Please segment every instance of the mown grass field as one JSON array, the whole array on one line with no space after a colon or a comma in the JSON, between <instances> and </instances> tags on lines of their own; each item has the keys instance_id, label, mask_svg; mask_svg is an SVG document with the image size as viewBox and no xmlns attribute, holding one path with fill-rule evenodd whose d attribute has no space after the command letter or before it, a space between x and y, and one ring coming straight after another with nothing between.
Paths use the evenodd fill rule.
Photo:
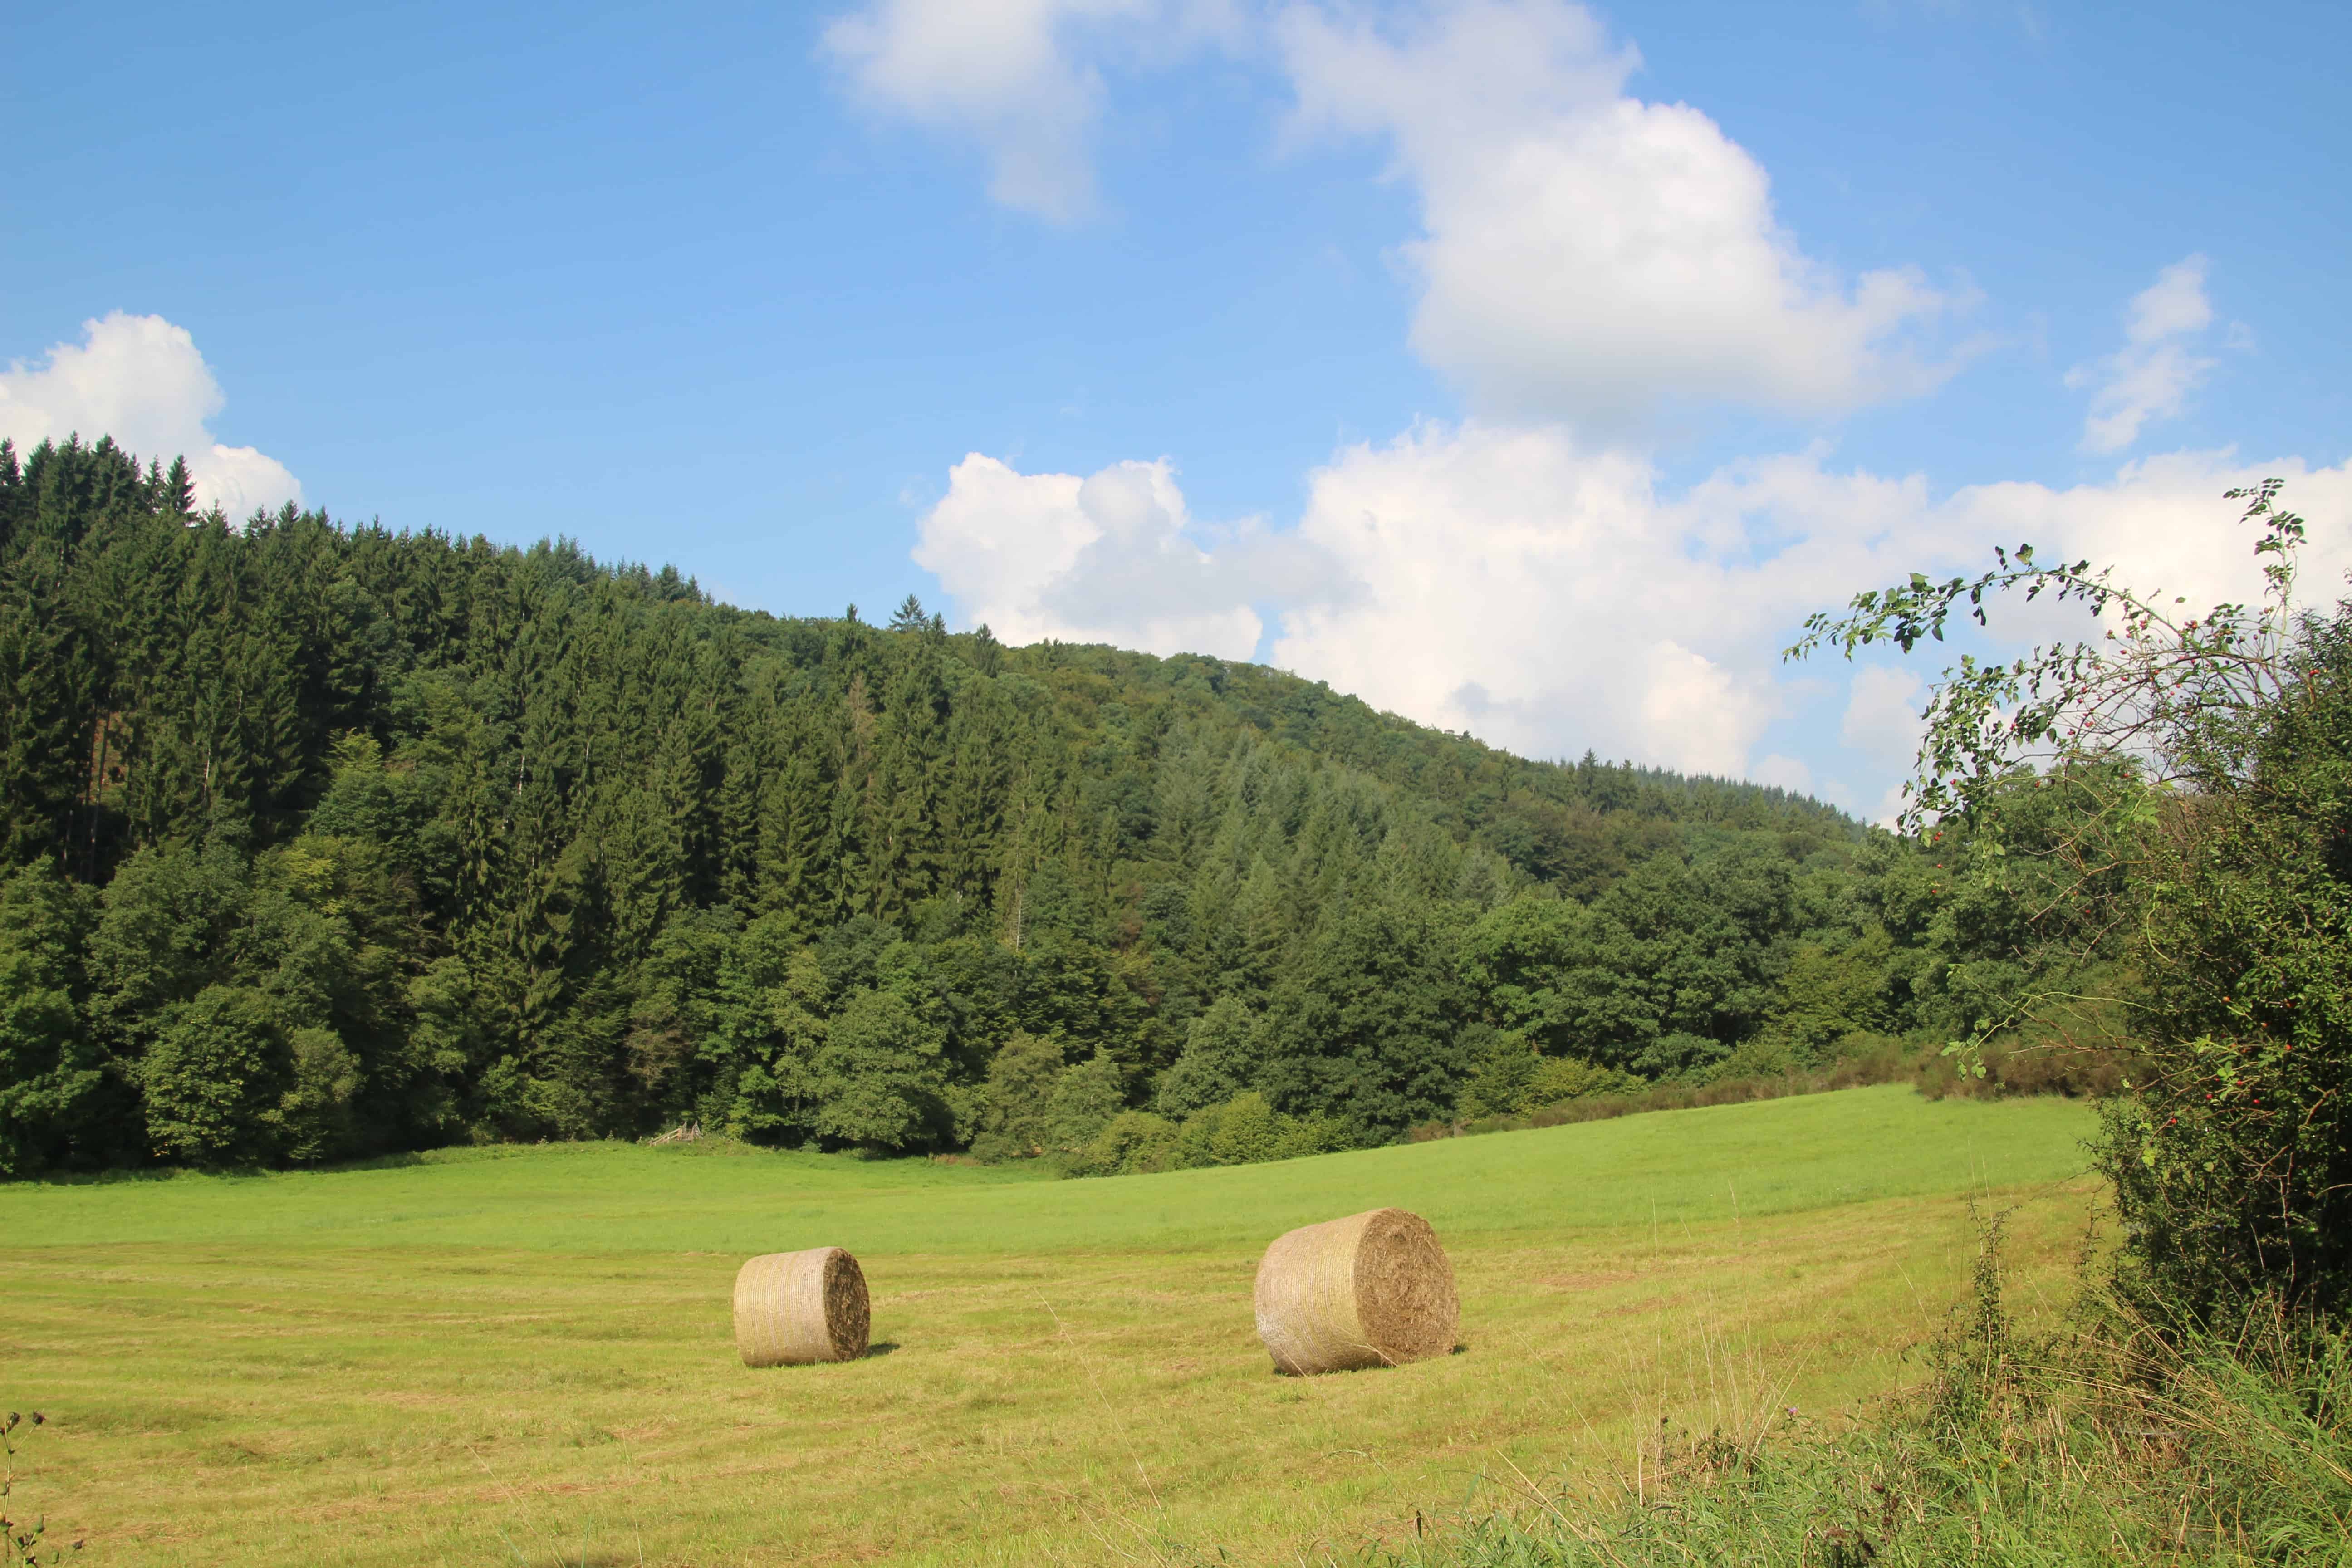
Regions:
<instances>
[{"instance_id":1,"label":"mown grass field","mask_svg":"<svg viewBox=\"0 0 2352 1568\"><path fill-rule=\"evenodd\" d=\"M0 1404L47 1413L15 1500L89 1537L91 1564L1301 1563L1342 1556L1473 1493L1623 1464L1658 1421L1744 1428L1788 1408L1823 1417L1906 1376L1903 1355L1958 1294L1971 1251L1968 1194L2012 1210L2012 1279L2022 1297L2064 1295L2093 1190L2081 1149L2092 1115L2073 1101L1930 1102L1893 1087L1217 1170L1089 1182L1039 1182L1022 1172L738 1151L578 1145L452 1153L340 1173L0 1186ZM1302 1380L1275 1377L1252 1329L1249 1284L1259 1250L1286 1227L1392 1203L1428 1216L1453 1255L1464 1304L1463 1352L1406 1368ZM834 1243L859 1255L873 1291L876 1355L853 1364L750 1372L732 1354L728 1292L744 1255Z\"/></svg>"}]
</instances>

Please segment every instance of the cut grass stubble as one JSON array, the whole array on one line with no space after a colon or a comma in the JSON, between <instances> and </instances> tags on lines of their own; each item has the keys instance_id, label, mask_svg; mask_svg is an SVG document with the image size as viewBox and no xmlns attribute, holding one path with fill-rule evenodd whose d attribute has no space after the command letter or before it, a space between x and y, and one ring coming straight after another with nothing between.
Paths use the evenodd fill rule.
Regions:
<instances>
[{"instance_id":1,"label":"cut grass stubble","mask_svg":"<svg viewBox=\"0 0 2352 1568\"><path fill-rule=\"evenodd\" d=\"M1484 1484L1620 1461L1668 1416L1702 1428L1792 1405L1817 1413L1885 1386L1959 1286L1969 1252L1964 1189L2027 1189L2011 1258L2020 1293L2065 1276L2083 1207L2079 1106L1930 1106L1900 1090L1866 1091L1237 1170L1045 1185L866 1166L865 1188L782 1159L688 1160L623 1149L253 1182L0 1189L0 1351L10 1400L37 1401L56 1420L37 1483L53 1510L123 1563L1004 1563L1300 1559L1401 1532ZM1390 1370L1301 1380L1270 1376L1248 1309L1255 1248L1285 1225L1391 1200L1437 1222L1458 1277L1467 1353ZM744 1253L853 1236L867 1267L877 1353L855 1363L749 1373L730 1352L729 1281ZM628 1250L638 1214L665 1209L672 1250ZM793 1217L735 1247L755 1204ZM370 1210L328 1226L319 1185Z\"/></svg>"}]
</instances>

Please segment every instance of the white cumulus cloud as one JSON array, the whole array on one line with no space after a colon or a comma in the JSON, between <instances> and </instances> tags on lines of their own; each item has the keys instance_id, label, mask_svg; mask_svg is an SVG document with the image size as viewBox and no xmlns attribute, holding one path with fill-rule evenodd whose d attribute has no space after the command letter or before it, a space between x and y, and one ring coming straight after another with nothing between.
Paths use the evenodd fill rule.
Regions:
<instances>
[{"instance_id":1,"label":"white cumulus cloud","mask_svg":"<svg viewBox=\"0 0 2352 1568\"><path fill-rule=\"evenodd\" d=\"M2126 347L2094 364L2075 367L2066 377L2069 386L2095 385L2082 442L2084 451L2114 453L2134 445L2148 422L2179 416L2189 395L2210 373L2216 362L2197 354L2187 341L2208 330L2214 317L2205 287L2209 261L2201 255L2192 255L2161 270L2155 283L2134 298L2127 312Z\"/></svg>"},{"instance_id":2,"label":"white cumulus cloud","mask_svg":"<svg viewBox=\"0 0 2352 1568\"><path fill-rule=\"evenodd\" d=\"M200 506L217 504L235 520L302 498L300 485L283 464L250 447L230 447L215 441L207 424L224 407L223 393L187 331L159 316L115 312L85 322L83 342L53 345L38 365L15 360L0 372L0 434L26 450L45 439L61 441L77 433L87 441L107 436L143 459L187 458Z\"/></svg>"},{"instance_id":3,"label":"white cumulus cloud","mask_svg":"<svg viewBox=\"0 0 2352 1568\"><path fill-rule=\"evenodd\" d=\"M1922 356L1921 331L1957 303L1911 269L1873 270L1848 283L1808 258L1775 217L1766 171L1703 112L1685 104L1646 102L1625 90L1640 59L1633 47L1614 44L1592 11L1566 0L1464 0L1409 10L1401 24L1306 4L1287 11L1277 31L1297 96L1296 131L1386 138L1421 199L1424 233L1404 248L1423 289L1411 336L1419 354L1461 384L1482 415L1622 425L1657 405L1723 400L1793 412L1835 411L1926 391L1950 370Z\"/></svg>"},{"instance_id":4,"label":"white cumulus cloud","mask_svg":"<svg viewBox=\"0 0 2352 1568\"><path fill-rule=\"evenodd\" d=\"M1918 569L1949 573L1987 564L1991 544L2032 541L2050 552L2115 564L2119 583L2186 596L2193 606L2260 595L2260 567L2222 490L2281 474L2291 503L2315 521L2304 582L2311 602L2333 604L2352 564L2352 464L2315 469L2294 460L2250 465L2231 453L2186 453L2126 466L2108 481L2060 489L2024 482L1968 487L1937 501L1921 476L1893 479L1829 468L1818 451L1739 463L1678 496L1662 495L1649 464L1619 450L1582 448L1566 431L1471 425L1424 427L1385 446L1347 449L1317 476L1301 532L1346 563L1365 588L1345 603L1293 608L1283 616L1274 660L1413 717L1540 755L1598 750L1687 770L1743 773L1764 731L1795 700L1777 657L1808 614ZM1916 733L1916 706L1945 646L1933 644L1909 668L1864 673L1845 719L1844 736L1878 770L1903 768ZM2005 642L2090 629L1996 605L1992 634Z\"/></svg>"},{"instance_id":5,"label":"white cumulus cloud","mask_svg":"<svg viewBox=\"0 0 2352 1568\"><path fill-rule=\"evenodd\" d=\"M1272 538L1250 522L1202 542L1167 460L1118 462L1091 476L1025 473L976 452L951 468L947 494L920 520L915 560L938 577L966 623L985 623L1004 641L1108 642L1161 654L1195 651L1239 660L1253 657L1264 626L1253 602L1262 598L1309 599L1346 591L1345 580L1305 542L1294 537Z\"/></svg>"},{"instance_id":6,"label":"white cumulus cloud","mask_svg":"<svg viewBox=\"0 0 2352 1568\"><path fill-rule=\"evenodd\" d=\"M835 20L824 34L824 49L845 69L858 94L874 105L976 146L989 162L992 196L1003 205L1061 222L1081 216L1092 205L1094 186L1088 134L1103 106L1105 89L1097 56L1123 54L1144 62L1168 58L1206 37L1230 34L1236 17L1224 0L871 0Z\"/></svg>"},{"instance_id":7,"label":"white cumulus cloud","mask_svg":"<svg viewBox=\"0 0 2352 1568\"><path fill-rule=\"evenodd\" d=\"M868 0L827 28L824 46L866 102L974 146L987 161L996 200L1059 221L1085 215L1094 198L1089 135L1108 106L1107 66L1164 67L1211 38L1235 49L1268 47L1296 93L1292 140L1328 135L1383 140L1420 199L1423 231L1402 248L1420 291L1411 342L1423 359L1462 386L1480 416L1633 427L1664 406L1725 402L1814 415L1924 393L1953 370L1927 342L1937 323L1964 302L1909 268L1876 269L1845 279L1809 257L1775 216L1767 173L1707 115L1685 104L1648 102L1626 90L1640 57L1576 0L1416 0L1384 10L1290 0Z\"/></svg>"},{"instance_id":8,"label":"white cumulus cloud","mask_svg":"<svg viewBox=\"0 0 2352 1568\"><path fill-rule=\"evenodd\" d=\"M1543 757L1596 751L1676 769L1758 776L1803 788L1804 764L1784 754L1756 755L1769 727L1803 700L1778 657L1807 615L1916 570L1955 572L1987 564L1991 544L2031 541L2049 552L2116 564L2119 582L2207 605L2261 594L2260 567L2222 490L2275 474L2315 526L2304 578L2309 602L2333 604L2352 567L2352 463L2315 468L2294 459L2251 465L2230 452L2178 454L2124 466L2109 480L2059 489L2024 482L1970 486L1937 500L1924 479L1835 470L1818 449L1738 463L1677 495L1664 494L1651 462L1622 448L1585 444L1566 427L1471 423L1420 426L1391 442L1347 447L1317 472L1296 531L1210 537L1191 525L1174 474L1165 462L1118 464L1093 477L1024 475L977 454L958 466L917 552L969 615L1016 643L1047 636L1244 658L1273 618L1272 661L1412 718ZM1950 651L1934 643L1907 665L1855 671L1838 731L1875 792L1907 769L1926 686ZM2017 605L1995 605L1992 635L2008 642L2089 630Z\"/></svg>"},{"instance_id":9,"label":"white cumulus cloud","mask_svg":"<svg viewBox=\"0 0 2352 1568\"><path fill-rule=\"evenodd\" d=\"M1774 709L1767 682L1722 659L1721 571L1686 554L1646 462L1621 450L1582 447L1562 429L1472 425L1424 425L1390 443L1348 447L1315 475L1299 533L1349 565L1363 590L1346 602L1290 607L1273 648L1274 661L1422 721L1470 731L1524 752L1549 755L1585 748L1700 772L1738 772Z\"/></svg>"}]
</instances>

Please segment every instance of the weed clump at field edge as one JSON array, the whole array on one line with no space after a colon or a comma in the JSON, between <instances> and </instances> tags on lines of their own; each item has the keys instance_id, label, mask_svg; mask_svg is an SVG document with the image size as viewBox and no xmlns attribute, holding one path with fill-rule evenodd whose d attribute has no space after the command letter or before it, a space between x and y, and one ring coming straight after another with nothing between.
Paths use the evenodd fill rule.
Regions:
<instances>
[{"instance_id":1,"label":"weed clump at field edge","mask_svg":"<svg viewBox=\"0 0 2352 1568\"><path fill-rule=\"evenodd\" d=\"M11 1516L8 1509L16 1488L19 1430L27 1426L27 1417L12 1410L0 1424L0 1558L11 1568L27 1568L63 1562L64 1552L47 1540L47 1521L44 1515L29 1520ZM46 1425L46 1416L37 1410L29 1415L29 1427L36 1430ZM77 1538L69 1548L77 1553L83 1549L84 1542Z\"/></svg>"},{"instance_id":2,"label":"weed clump at field edge","mask_svg":"<svg viewBox=\"0 0 2352 1568\"><path fill-rule=\"evenodd\" d=\"M1762 1568L1853 1568L1975 1563L2339 1565L2352 1561L2352 1344L2339 1332L2314 1333L2272 1308L2252 1311L2231 1336L2136 1323L2112 1299L2096 1295L2065 1333L2022 1337L2003 1304L1997 1225L1986 1227L1970 1293L1925 1349L1929 1377L1852 1430L1832 1435L1793 1421L1774 1436L1677 1436L1664 1424L1620 1493L1546 1498L1538 1506L1465 1519L1402 1552L1374 1552L1374 1562L1433 1568L1633 1568L1732 1561Z\"/></svg>"}]
</instances>

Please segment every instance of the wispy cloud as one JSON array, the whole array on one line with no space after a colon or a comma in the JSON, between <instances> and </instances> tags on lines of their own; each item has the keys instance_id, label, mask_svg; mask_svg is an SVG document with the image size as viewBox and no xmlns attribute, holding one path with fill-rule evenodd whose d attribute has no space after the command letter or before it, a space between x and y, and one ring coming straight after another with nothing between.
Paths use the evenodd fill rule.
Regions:
<instances>
[{"instance_id":1,"label":"wispy cloud","mask_svg":"<svg viewBox=\"0 0 2352 1568\"><path fill-rule=\"evenodd\" d=\"M828 26L822 44L862 100L978 148L990 166L992 196L1007 206L1062 223L1083 217L1095 203L1090 135L1107 95L1100 65L1109 59L1163 64L1207 39L1229 36L1239 24L1229 0L870 0Z\"/></svg>"},{"instance_id":2,"label":"wispy cloud","mask_svg":"<svg viewBox=\"0 0 2352 1568\"><path fill-rule=\"evenodd\" d=\"M2071 387L2095 386L2081 444L2084 450L2104 455L2133 446L2148 423L2179 416L2189 394L2207 377L2216 362L2195 353L2189 342L2209 330L2214 317L2206 291L2208 258L2196 253L2161 270L2155 283L2133 298L2127 311L2126 345L2115 354L2069 371L2065 383Z\"/></svg>"}]
</instances>

